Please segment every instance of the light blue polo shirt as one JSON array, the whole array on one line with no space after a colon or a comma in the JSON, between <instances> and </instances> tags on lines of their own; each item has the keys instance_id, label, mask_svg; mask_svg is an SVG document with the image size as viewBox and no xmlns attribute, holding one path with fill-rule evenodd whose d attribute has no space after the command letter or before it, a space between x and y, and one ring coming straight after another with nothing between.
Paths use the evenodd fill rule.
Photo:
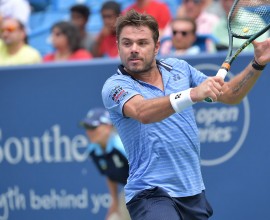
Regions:
<instances>
[{"instance_id":1,"label":"light blue polo shirt","mask_svg":"<svg viewBox=\"0 0 270 220\"><path fill-rule=\"evenodd\" d=\"M198 129L195 120L194 112L192 107L187 108L180 113L176 113L165 119L159 122L147 124L143 124L136 120L123 116L122 110L125 103L134 96L139 94L146 99L150 99L160 97L167 96L172 93L182 91L198 85L208 77L192 67L185 61L174 58L169 58L161 61L157 61L158 67L162 75L164 87L164 92L156 87L142 81L134 79L124 71L123 66L119 66L117 73L109 78L105 83L102 92L103 103L110 114L113 123L117 129L126 151L130 167L128 182L125 188L126 198L126 202L130 201L132 197L142 190L157 186L162 187L171 197L183 197L198 194L205 189L201 173L200 162L200 147Z\"/></svg>"}]
</instances>

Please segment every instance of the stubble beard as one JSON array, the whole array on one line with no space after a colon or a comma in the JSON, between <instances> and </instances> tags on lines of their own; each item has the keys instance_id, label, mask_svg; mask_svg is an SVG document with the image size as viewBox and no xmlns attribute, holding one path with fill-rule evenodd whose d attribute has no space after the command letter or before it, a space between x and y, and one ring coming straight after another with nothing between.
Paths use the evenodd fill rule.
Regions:
<instances>
[{"instance_id":1,"label":"stubble beard","mask_svg":"<svg viewBox=\"0 0 270 220\"><path fill-rule=\"evenodd\" d=\"M153 67L153 60L156 58L153 58L150 62L146 62L145 64L145 60L142 59L143 65L142 67L138 66L135 65L135 66L128 65L127 62L124 66L127 72L131 74L141 74L149 72ZM134 56L133 56L132 58L138 58Z\"/></svg>"}]
</instances>

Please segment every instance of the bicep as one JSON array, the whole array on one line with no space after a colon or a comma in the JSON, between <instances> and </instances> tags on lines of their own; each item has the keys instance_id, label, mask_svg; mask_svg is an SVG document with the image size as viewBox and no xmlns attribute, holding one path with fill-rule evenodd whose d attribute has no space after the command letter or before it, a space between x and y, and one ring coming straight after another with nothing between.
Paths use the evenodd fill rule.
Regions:
<instances>
[{"instance_id":1,"label":"bicep","mask_svg":"<svg viewBox=\"0 0 270 220\"><path fill-rule=\"evenodd\" d=\"M133 119L138 119L138 109L141 104L144 100L144 99L141 95L137 94L139 95L136 95L132 97L127 101L126 102L123 107L123 115L126 117L135 118Z\"/></svg>"}]
</instances>

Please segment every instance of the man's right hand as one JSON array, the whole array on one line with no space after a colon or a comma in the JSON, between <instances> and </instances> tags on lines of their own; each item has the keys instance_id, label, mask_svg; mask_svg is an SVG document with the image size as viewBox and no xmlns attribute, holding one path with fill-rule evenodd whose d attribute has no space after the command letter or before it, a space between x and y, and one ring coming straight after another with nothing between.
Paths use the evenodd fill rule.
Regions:
<instances>
[{"instance_id":1,"label":"man's right hand","mask_svg":"<svg viewBox=\"0 0 270 220\"><path fill-rule=\"evenodd\" d=\"M221 77L217 76L213 76L215 77L210 77L198 86L192 89L190 93L191 98L193 102L200 102L204 100L208 97L212 99L213 101L217 101L219 97L223 94L222 90L223 84L224 86L224 81Z\"/></svg>"}]
</instances>

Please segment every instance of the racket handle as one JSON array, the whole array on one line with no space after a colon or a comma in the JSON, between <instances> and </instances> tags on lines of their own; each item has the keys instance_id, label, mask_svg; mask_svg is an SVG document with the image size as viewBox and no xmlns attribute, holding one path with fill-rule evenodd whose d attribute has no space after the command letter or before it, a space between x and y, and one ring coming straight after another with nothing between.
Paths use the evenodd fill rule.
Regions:
<instances>
[{"instance_id":1,"label":"racket handle","mask_svg":"<svg viewBox=\"0 0 270 220\"><path fill-rule=\"evenodd\" d=\"M223 68L220 68L216 75L216 76L220 76L221 78L225 79L226 76L228 72L227 69ZM213 102L213 99L209 97L207 97L203 100L206 102L211 103Z\"/></svg>"},{"instance_id":2,"label":"racket handle","mask_svg":"<svg viewBox=\"0 0 270 220\"><path fill-rule=\"evenodd\" d=\"M216 75L216 76L220 76L222 79L226 79L225 78L228 72L227 69L224 68L220 68Z\"/></svg>"}]
</instances>

